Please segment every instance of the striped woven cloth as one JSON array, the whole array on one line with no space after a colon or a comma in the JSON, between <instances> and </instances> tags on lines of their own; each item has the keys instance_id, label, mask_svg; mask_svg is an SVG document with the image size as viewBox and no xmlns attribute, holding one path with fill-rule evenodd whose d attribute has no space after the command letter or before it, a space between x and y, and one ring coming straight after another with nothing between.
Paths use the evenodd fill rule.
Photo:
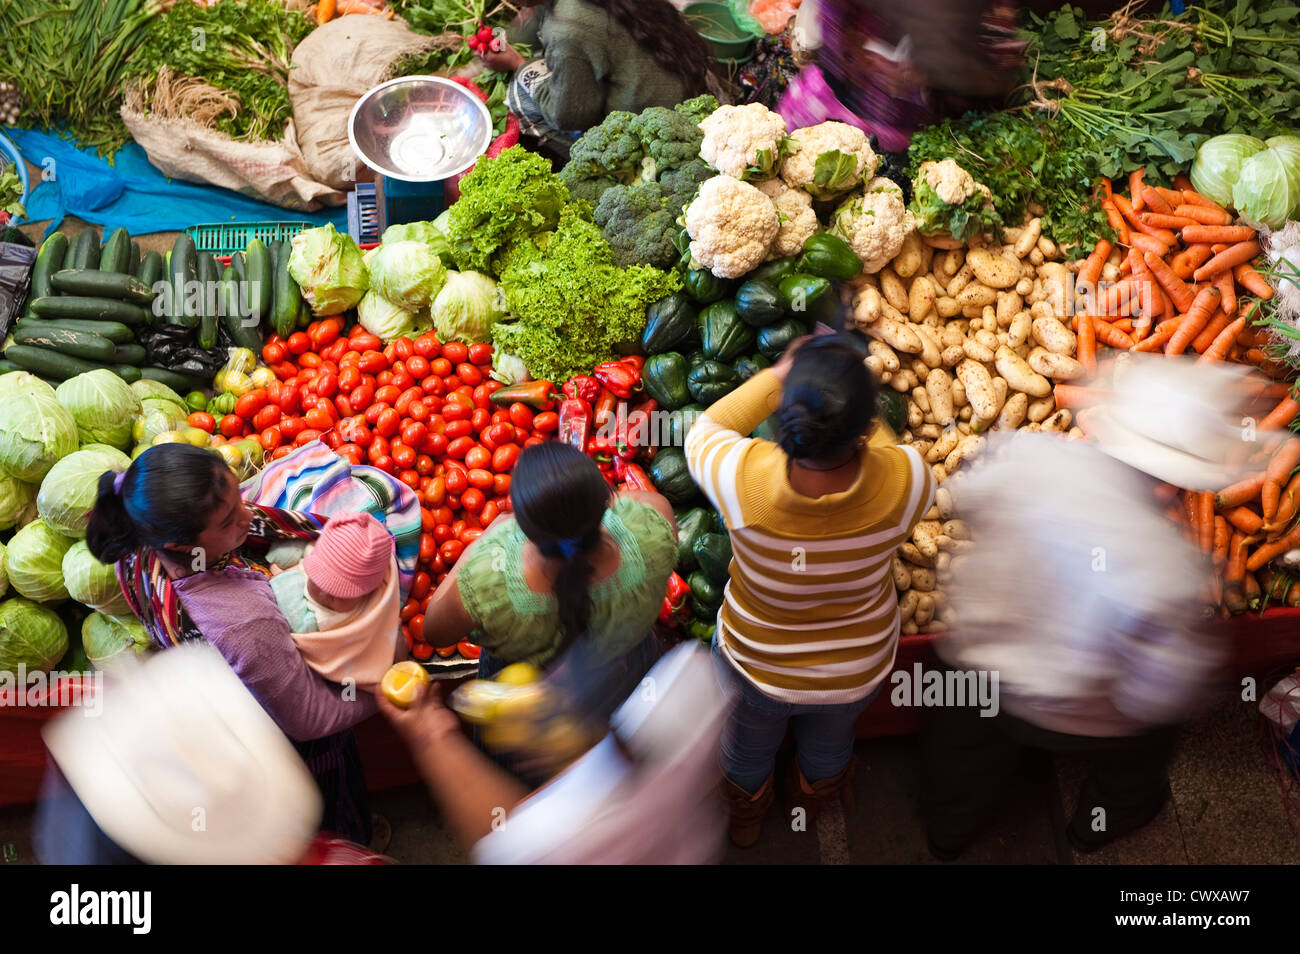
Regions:
<instances>
[{"instance_id":1,"label":"striped woven cloth","mask_svg":"<svg viewBox=\"0 0 1300 954\"><path fill-rule=\"evenodd\" d=\"M419 500L413 490L390 475L370 466L352 465L317 440L272 463L240 487L245 502L327 518L345 512L367 512L384 524L395 539L401 601L405 602L412 584L418 559L421 524Z\"/></svg>"}]
</instances>

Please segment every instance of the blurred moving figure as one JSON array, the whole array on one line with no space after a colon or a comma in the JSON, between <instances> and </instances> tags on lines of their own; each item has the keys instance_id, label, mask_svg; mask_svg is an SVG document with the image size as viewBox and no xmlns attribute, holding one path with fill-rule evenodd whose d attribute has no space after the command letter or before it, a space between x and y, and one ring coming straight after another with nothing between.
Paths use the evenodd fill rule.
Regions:
<instances>
[{"instance_id":1,"label":"blurred moving figure","mask_svg":"<svg viewBox=\"0 0 1300 954\"><path fill-rule=\"evenodd\" d=\"M1242 375L1217 367L1159 357L1118 368L1109 402L1081 413L1080 424L1096 444L1047 434L994 435L979 464L950 483L954 506L971 531L973 547L953 562L950 596L958 623L936 646L941 657L955 669L996 672L1001 696L994 712L952 704L930 710L925 740L924 804L931 852L945 861L957 857L995 811L1002 784L1015 768L1022 744L1082 757L1090 766L1066 834L1077 851L1092 851L1154 819L1169 796L1166 770L1174 752L1179 725L1195 713L1209 691L1222 656L1203 624L1208 564L1156 502L1156 481L1194 490L1219 490L1241 475L1246 456L1264 446L1268 434L1255 443L1230 408Z\"/></svg>"},{"instance_id":2,"label":"blurred moving figure","mask_svg":"<svg viewBox=\"0 0 1300 954\"><path fill-rule=\"evenodd\" d=\"M342 843L349 861L341 863L336 839L314 839L322 811L322 798L307 768L288 740L214 648L194 642L117 670L105 686L102 712L96 717L75 709L51 722L43 734L58 771L50 774L37 811L34 841L38 858L44 864L257 864L355 863L367 855L361 846Z\"/></svg>"}]
</instances>

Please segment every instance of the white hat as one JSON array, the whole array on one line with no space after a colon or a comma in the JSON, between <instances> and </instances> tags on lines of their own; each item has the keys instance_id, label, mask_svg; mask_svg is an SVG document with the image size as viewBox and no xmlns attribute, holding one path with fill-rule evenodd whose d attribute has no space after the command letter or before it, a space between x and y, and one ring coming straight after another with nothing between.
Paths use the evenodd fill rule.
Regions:
<instances>
[{"instance_id":1,"label":"white hat","mask_svg":"<svg viewBox=\"0 0 1300 954\"><path fill-rule=\"evenodd\" d=\"M74 710L51 722L44 731L45 742L66 779L100 828L123 848L150 864L271 864L296 862L303 856L316 831L323 807L318 789L292 745L214 648L203 644L177 646L114 674L104 691L102 711Z\"/></svg>"},{"instance_id":2,"label":"white hat","mask_svg":"<svg viewBox=\"0 0 1300 954\"><path fill-rule=\"evenodd\" d=\"M1198 491L1220 490L1265 465L1249 461L1271 453L1282 432L1257 432L1251 419L1244 415L1248 370L1237 365L1199 364L1190 359L1130 353L1114 363L1112 389L1101 403L1080 413L1080 426L1104 453L1140 471L1183 489Z\"/></svg>"}]
</instances>

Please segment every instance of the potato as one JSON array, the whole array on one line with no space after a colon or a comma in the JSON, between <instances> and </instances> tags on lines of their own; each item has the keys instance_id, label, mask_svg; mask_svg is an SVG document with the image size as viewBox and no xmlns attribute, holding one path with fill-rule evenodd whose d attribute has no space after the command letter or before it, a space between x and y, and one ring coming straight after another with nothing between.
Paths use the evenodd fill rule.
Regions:
<instances>
[{"instance_id":1,"label":"potato","mask_svg":"<svg viewBox=\"0 0 1300 954\"><path fill-rule=\"evenodd\" d=\"M918 273L922 261L921 242L919 234L914 231L908 233L904 239L900 250L891 263L890 268L897 277L904 279L910 278Z\"/></svg>"},{"instance_id":2,"label":"potato","mask_svg":"<svg viewBox=\"0 0 1300 954\"><path fill-rule=\"evenodd\" d=\"M928 450L933 441L922 439L912 439L909 432L909 439L901 442L910 444L917 452L923 456Z\"/></svg>"},{"instance_id":3,"label":"potato","mask_svg":"<svg viewBox=\"0 0 1300 954\"><path fill-rule=\"evenodd\" d=\"M1055 404L1054 397L1049 395L1029 403L1026 415L1029 421L1035 424L1039 424L1047 418L1052 413L1055 408Z\"/></svg>"},{"instance_id":4,"label":"potato","mask_svg":"<svg viewBox=\"0 0 1300 954\"><path fill-rule=\"evenodd\" d=\"M878 320L881 316L881 295L875 287L868 286L861 289L856 293L853 299L853 317L855 322L860 327Z\"/></svg>"},{"instance_id":5,"label":"potato","mask_svg":"<svg viewBox=\"0 0 1300 954\"><path fill-rule=\"evenodd\" d=\"M1009 327L1006 344L1013 349L1025 343L1028 339L1032 330L1032 319L1028 311L1020 311L1013 319Z\"/></svg>"},{"instance_id":6,"label":"potato","mask_svg":"<svg viewBox=\"0 0 1300 954\"><path fill-rule=\"evenodd\" d=\"M908 366L911 371L916 375L919 381L923 382L931 369L932 368L918 357L911 360Z\"/></svg>"},{"instance_id":7,"label":"potato","mask_svg":"<svg viewBox=\"0 0 1300 954\"><path fill-rule=\"evenodd\" d=\"M912 589L908 592L918 592L922 593L931 591L935 589L937 582L933 569L927 568L918 568L912 571Z\"/></svg>"},{"instance_id":8,"label":"potato","mask_svg":"<svg viewBox=\"0 0 1300 954\"><path fill-rule=\"evenodd\" d=\"M969 404L961 407L958 413L958 419L957 428L963 435L970 434L970 421L974 417L973 412Z\"/></svg>"},{"instance_id":9,"label":"potato","mask_svg":"<svg viewBox=\"0 0 1300 954\"><path fill-rule=\"evenodd\" d=\"M931 623L935 607L932 598L928 595L924 595L918 601L917 607L914 612L912 621L917 627L919 631L924 629Z\"/></svg>"},{"instance_id":10,"label":"potato","mask_svg":"<svg viewBox=\"0 0 1300 954\"><path fill-rule=\"evenodd\" d=\"M983 311L986 309L981 309L981 313L979 317L970 319L969 324L969 332L972 336L976 332L984 328L984 324Z\"/></svg>"},{"instance_id":11,"label":"potato","mask_svg":"<svg viewBox=\"0 0 1300 954\"><path fill-rule=\"evenodd\" d=\"M949 519L943 523L942 529L944 534L956 540L966 540L971 538L970 532L968 526L962 521L958 519Z\"/></svg>"},{"instance_id":12,"label":"potato","mask_svg":"<svg viewBox=\"0 0 1300 954\"><path fill-rule=\"evenodd\" d=\"M908 297L906 289L902 281L890 267L887 266L877 274L880 281L881 291L884 298L890 305L901 313L905 313L908 308Z\"/></svg>"},{"instance_id":13,"label":"potato","mask_svg":"<svg viewBox=\"0 0 1300 954\"><path fill-rule=\"evenodd\" d=\"M1068 356L1074 354L1077 346L1076 336L1060 321L1054 316L1040 316L1032 320L1032 330L1034 339L1046 350L1053 353Z\"/></svg>"},{"instance_id":14,"label":"potato","mask_svg":"<svg viewBox=\"0 0 1300 954\"><path fill-rule=\"evenodd\" d=\"M1016 314L1020 312L1023 302L1022 297L1014 290L998 291L995 313L996 320L999 327L1005 328L1009 327Z\"/></svg>"},{"instance_id":15,"label":"potato","mask_svg":"<svg viewBox=\"0 0 1300 954\"><path fill-rule=\"evenodd\" d=\"M961 345L955 345L944 350L941 355L942 363L945 367L954 367L967 357Z\"/></svg>"},{"instance_id":16,"label":"potato","mask_svg":"<svg viewBox=\"0 0 1300 954\"><path fill-rule=\"evenodd\" d=\"M957 447L944 459L944 465L951 474L963 461L973 458L983 448L985 438L973 434L962 438Z\"/></svg>"},{"instance_id":17,"label":"potato","mask_svg":"<svg viewBox=\"0 0 1300 954\"><path fill-rule=\"evenodd\" d=\"M923 555L931 559L937 555L938 549L937 539L942 531L942 526L939 520L927 520L923 519L915 527L912 534L912 540Z\"/></svg>"},{"instance_id":18,"label":"potato","mask_svg":"<svg viewBox=\"0 0 1300 954\"><path fill-rule=\"evenodd\" d=\"M923 350L924 344L917 332L908 323L883 316L876 321L870 323L862 329L869 335L884 342L897 351L912 354L918 354Z\"/></svg>"},{"instance_id":19,"label":"potato","mask_svg":"<svg viewBox=\"0 0 1300 954\"><path fill-rule=\"evenodd\" d=\"M916 404L923 412L928 414L931 410L929 402L928 394L924 386L919 386L911 392L912 402Z\"/></svg>"},{"instance_id":20,"label":"potato","mask_svg":"<svg viewBox=\"0 0 1300 954\"><path fill-rule=\"evenodd\" d=\"M959 294L955 296L958 302L963 308L963 314L968 307L975 307L979 309L974 317L982 317L982 310L984 306L996 304L996 290L991 287L978 282L972 282L964 287Z\"/></svg>"},{"instance_id":21,"label":"potato","mask_svg":"<svg viewBox=\"0 0 1300 954\"><path fill-rule=\"evenodd\" d=\"M908 541L902 544L899 549L899 553L903 560L914 566L923 567L929 567L933 566L933 560L924 556L913 542Z\"/></svg>"},{"instance_id":22,"label":"potato","mask_svg":"<svg viewBox=\"0 0 1300 954\"><path fill-rule=\"evenodd\" d=\"M890 386L901 393L907 393L918 385L918 379L915 373L910 369L904 369L892 376L889 382Z\"/></svg>"},{"instance_id":23,"label":"potato","mask_svg":"<svg viewBox=\"0 0 1300 954\"><path fill-rule=\"evenodd\" d=\"M873 355L864 359L864 363L875 378L880 379L886 372L880 358Z\"/></svg>"},{"instance_id":24,"label":"potato","mask_svg":"<svg viewBox=\"0 0 1300 954\"><path fill-rule=\"evenodd\" d=\"M1038 250L1046 260L1052 260L1060 256L1061 252L1059 248L1054 241L1046 236L1040 236L1036 244Z\"/></svg>"},{"instance_id":25,"label":"potato","mask_svg":"<svg viewBox=\"0 0 1300 954\"><path fill-rule=\"evenodd\" d=\"M961 436L954 428L944 431L937 439L925 457L926 462L933 464L943 460L957 445Z\"/></svg>"},{"instance_id":26,"label":"potato","mask_svg":"<svg viewBox=\"0 0 1300 954\"><path fill-rule=\"evenodd\" d=\"M959 240L955 239L948 234L941 233L932 235L922 235L922 239L923 243L936 249L951 250L963 248L964 243Z\"/></svg>"},{"instance_id":27,"label":"potato","mask_svg":"<svg viewBox=\"0 0 1300 954\"><path fill-rule=\"evenodd\" d=\"M961 305L952 297L945 295L936 299L935 308L940 317L947 318L952 318L961 312Z\"/></svg>"},{"instance_id":28,"label":"potato","mask_svg":"<svg viewBox=\"0 0 1300 954\"><path fill-rule=\"evenodd\" d=\"M1042 425L1038 422L1030 422L1023 425L1019 430L1029 433L1040 433L1042 429Z\"/></svg>"},{"instance_id":29,"label":"potato","mask_svg":"<svg viewBox=\"0 0 1300 954\"><path fill-rule=\"evenodd\" d=\"M923 342L923 346L919 359L929 368L935 368L942 365L942 347L940 341L939 329L926 324L917 326L917 331Z\"/></svg>"},{"instance_id":30,"label":"potato","mask_svg":"<svg viewBox=\"0 0 1300 954\"><path fill-rule=\"evenodd\" d=\"M1050 302L1046 299L1031 304L1030 309L1031 317L1035 319L1046 318L1055 318L1057 314Z\"/></svg>"},{"instance_id":31,"label":"potato","mask_svg":"<svg viewBox=\"0 0 1300 954\"><path fill-rule=\"evenodd\" d=\"M954 511L951 491L945 488L937 488L935 499L935 506L938 511L941 518L945 520L951 519Z\"/></svg>"},{"instance_id":32,"label":"potato","mask_svg":"<svg viewBox=\"0 0 1300 954\"><path fill-rule=\"evenodd\" d=\"M1005 430L1013 430L1020 426L1026 417L1029 401L1027 395L1022 392L1016 392L1007 398L996 421L997 428Z\"/></svg>"},{"instance_id":33,"label":"potato","mask_svg":"<svg viewBox=\"0 0 1300 954\"><path fill-rule=\"evenodd\" d=\"M1042 348L1035 348L1029 355L1028 362L1031 368L1040 374L1058 381L1067 381L1082 376L1085 370L1083 365L1074 358L1064 354L1057 354Z\"/></svg>"},{"instance_id":34,"label":"potato","mask_svg":"<svg viewBox=\"0 0 1300 954\"><path fill-rule=\"evenodd\" d=\"M896 352L884 341L873 339L868 342L869 355L878 357L886 370L897 371L901 365Z\"/></svg>"},{"instance_id":35,"label":"potato","mask_svg":"<svg viewBox=\"0 0 1300 954\"><path fill-rule=\"evenodd\" d=\"M965 335L955 322L949 322L940 330L939 335L941 347L946 349L955 346L960 347L965 338Z\"/></svg>"},{"instance_id":36,"label":"potato","mask_svg":"<svg viewBox=\"0 0 1300 954\"><path fill-rule=\"evenodd\" d=\"M1035 217L1028 222L1020 235L1015 238L1013 252L1016 258L1021 259L1025 258L1036 244L1041 234L1042 218Z\"/></svg>"},{"instance_id":37,"label":"potato","mask_svg":"<svg viewBox=\"0 0 1300 954\"><path fill-rule=\"evenodd\" d=\"M990 349L975 337L971 337L966 339L963 346L963 352L967 358L983 363L988 363L994 361L994 350Z\"/></svg>"},{"instance_id":38,"label":"potato","mask_svg":"<svg viewBox=\"0 0 1300 954\"><path fill-rule=\"evenodd\" d=\"M948 478L948 473L941 462L931 465L932 475L936 482L937 483L941 483Z\"/></svg>"},{"instance_id":39,"label":"potato","mask_svg":"<svg viewBox=\"0 0 1300 954\"><path fill-rule=\"evenodd\" d=\"M1043 431L1054 431L1060 433L1064 433L1069 430L1072 422L1072 417L1071 412L1067 409L1058 409L1041 423L1041 427Z\"/></svg>"},{"instance_id":40,"label":"potato","mask_svg":"<svg viewBox=\"0 0 1300 954\"><path fill-rule=\"evenodd\" d=\"M1033 279L1022 277L1017 283L1013 290L1023 298L1031 293L1033 289Z\"/></svg>"},{"instance_id":41,"label":"potato","mask_svg":"<svg viewBox=\"0 0 1300 954\"><path fill-rule=\"evenodd\" d=\"M920 322L933 310L936 300L935 290L926 276L920 275L914 279L909 290L908 309L908 316L914 322Z\"/></svg>"},{"instance_id":42,"label":"potato","mask_svg":"<svg viewBox=\"0 0 1300 954\"><path fill-rule=\"evenodd\" d=\"M946 288L947 295L954 298L974 279L974 274L967 260L952 278Z\"/></svg>"},{"instance_id":43,"label":"potato","mask_svg":"<svg viewBox=\"0 0 1300 954\"><path fill-rule=\"evenodd\" d=\"M994 420L980 418L973 416L969 424L970 434L981 434L992 428L995 422ZM1002 379L994 378L995 382Z\"/></svg>"},{"instance_id":44,"label":"potato","mask_svg":"<svg viewBox=\"0 0 1300 954\"><path fill-rule=\"evenodd\" d=\"M1044 397L1052 394L1052 384L1048 379L1034 371L1030 365L1012 349L1002 345L997 351L995 361L997 372L1006 379L1011 388L1021 391L1035 397ZM996 412L980 415L986 417L994 417Z\"/></svg>"},{"instance_id":45,"label":"potato","mask_svg":"<svg viewBox=\"0 0 1300 954\"><path fill-rule=\"evenodd\" d=\"M900 615L903 620L914 626L916 625L910 622L920 598L920 593L914 589L910 589L903 593L899 600Z\"/></svg>"},{"instance_id":46,"label":"potato","mask_svg":"<svg viewBox=\"0 0 1300 954\"><path fill-rule=\"evenodd\" d=\"M969 404L966 394L965 388L959 379L954 379L952 383L952 387L954 406L959 407L965 407Z\"/></svg>"},{"instance_id":47,"label":"potato","mask_svg":"<svg viewBox=\"0 0 1300 954\"><path fill-rule=\"evenodd\" d=\"M1045 260L1042 252L1035 247L1029 254L1028 261L1035 266L1042 265Z\"/></svg>"},{"instance_id":48,"label":"potato","mask_svg":"<svg viewBox=\"0 0 1300 954\"><path fill-rule=\"evenodd\" d=\"M965 389L966 395L974 414L982 418L995 418L999 410L991 376L987 368L980 362L968 358L957 366L957 373Z\"/></svg>"},{"instance_id":49,"label":"potato","mask_svg":"<svg viewBox=\"0 0 1300 954\"><path fill-rule=\"evenodd\" d=\"M1072 427L1067 434L1067 437L1071 439L1084 439L1086 436L1082 430L1077 425Z\"/></svg>"},{"instance_id":50,"label":"potato","mask_svg":"<svg viewBox=\"0 0 1300 954\"><path fill-rule=\"evenodd\" d=\"M894 583L896 588L901 591L905 591L909 589L911 584L911 571L909 567L904 564L896 554L891 556L891 571Z\"/></svg>"},{"instance_id":51,"label":"potato","mask_svg":"<svg viewBox=\"0 0 1300 954\"><path fill-rule=\"evenodd\" d=\"M922 518L925 521L941 521L940 514L939 516L937 505L932 505L925 513Z\"/></svg>"},{"instance_id":52,"label":"potato","mask_svg":"<svg viewBox=\"0 0 1300 954\"><path fill-rule=\"evenodd\" d=\"M933 260L937 250L922 243L920 247L921 251L921 261L916 274L925 274L931 271Z\"/></svg>"},{"instance_id":53,"label":"potato","mask_svg":"<svg viewBox=\"0 0 1300 954\"><path fill-rule=\"evenodd\" d=\"M1120 272L1119 265L1112 265L1108 263L1103 266L1100 278L1101 282L1113 283L1118 280Z\"/></svg>"},{"instance_id":54,"label":"potato","mask_svg":"<svg viewBox=\"0 0 1300 954\"><path fill-rule=\"evenodd\" d=\"M955 411L952 393L952 376L941 368L933 368L925 379L925 392L929 398L930 408L935 420L939 425L944 426L952 422L955 416Z\"/></svg>"},{"instance_id":55,"label":"potato","mask_svg":"<svg viewBox=\"0 0 1300 954\"><path fill-rule=\"evenodd\" d=\"M977 280L983 285L993 289L1006 289L1014 286L1019 279L1020 268L1018 263L1000 254L981 248L972 248L967 252L966 261L971 267Z\"/></svg>"},{"instance_id":56,"label":"potato","mask_svg":"<svg viewBox=\"0 0 1300 954\"><path fill-rule=\"evenodd\" d=\"M918 436L934 441L941 437L943 430L937 424L931 423L927 423L920 428L917 432ZM928 450L931 445L927 445L926 453Z\"/></svg>"},{"instance_id":57,"label":"potato","mask_svg":"<svg viewBox=\"0 0 1300 954\"><path fill-rule=\"evenodd\" d=\"M923 425L925 421L925 412L913 401L909 401L907 411L907 424L909 429L915 430Z\"/></svg>"}]
</instances>

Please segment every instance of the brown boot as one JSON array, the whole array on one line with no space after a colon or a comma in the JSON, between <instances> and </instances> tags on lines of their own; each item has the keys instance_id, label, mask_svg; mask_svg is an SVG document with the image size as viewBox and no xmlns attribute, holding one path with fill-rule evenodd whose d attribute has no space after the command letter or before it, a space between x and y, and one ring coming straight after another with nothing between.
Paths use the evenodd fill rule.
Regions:
<instances>
[{"instance_id":1,"label":"brown boot","mask_svg":"<svg viewBox=\"0 0 1300 954\"><path fill-rule=\"evenodd\" d=\"M856 765L856 756L852 756L848 764L842 772L835 776L810 783L806 780L798 766L797 761L792 764L788 789L791 808L804 807L808 821L814 821L821 811L838 802L846 813L854 808L854 794L853 781Z\"/></svg>"},{"instance_id":2,"label":"brown boot","mask_svg":"<svg viewBox=\"0 0 1300 954\"><path fill-rule=\"evenodd\" d=\"M760 834L764 818L774 799L773 776L769 775L757 793L751 795L729 779L724 779L723 790L728 802L730 813L729 833L731 840L737 847L746 848L756 843Z\"/></svg>"}]
</instances>

